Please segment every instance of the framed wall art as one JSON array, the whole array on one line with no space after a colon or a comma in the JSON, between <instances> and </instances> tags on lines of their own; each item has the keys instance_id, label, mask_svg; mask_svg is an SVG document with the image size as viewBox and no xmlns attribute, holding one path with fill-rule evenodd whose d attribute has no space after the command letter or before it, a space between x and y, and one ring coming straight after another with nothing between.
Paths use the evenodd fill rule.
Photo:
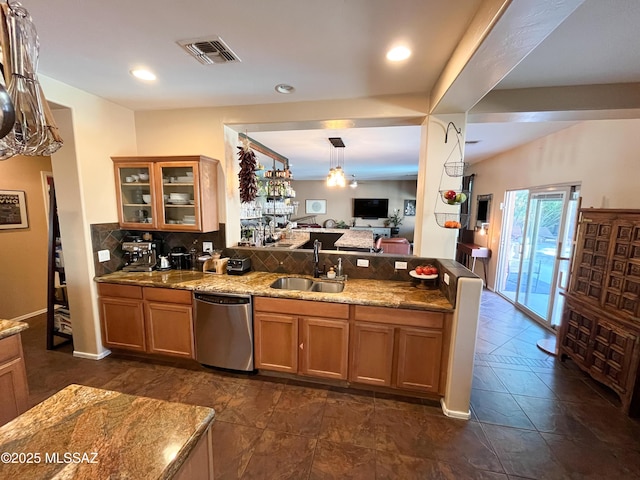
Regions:
<instances>
[{"instance_id":1,"label":"framed wall art","mask_svg":"<svg viewBox=\"0 0 640 480\"><path fill-rule=\"evenodd\" d=\"M415 216L416 214L416 200L404 200L404 216Z\"/></svg>"},{"instance_id":2,"label":"framed wall art","mask_svg":"<svg viewBox=\"0 0 640 480\"><path fill-rule=\"evenodd\" d=\"M26 204L25 191L0 190L0 230L7 229L11 229L28 228L28 222Z\"/></svg>"},{"instance_id":3,"label":"framed wall art","mask_svg":"<svg viewBox=\"0 0 640 480\"><path fill-rule=\"evenodd\" d=\"M323 199L307 199L305 205L305 209L307 214L326 214L327 201Z\"/></svg>"}]
</instances>

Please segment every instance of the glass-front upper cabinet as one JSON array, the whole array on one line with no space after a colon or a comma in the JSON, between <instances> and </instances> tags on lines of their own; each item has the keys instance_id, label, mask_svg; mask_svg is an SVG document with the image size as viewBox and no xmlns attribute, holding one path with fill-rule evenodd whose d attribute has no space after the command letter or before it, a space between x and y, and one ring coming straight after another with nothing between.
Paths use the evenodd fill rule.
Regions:
<instances>
[{"instance_id":1,"label":"glass-front upper cabinet","mask_svg":"<svg viewBox=\"0 0 640 480\"><path fill-rule=\"evenodd\" d=\"M115 164L119 210L119 222L123 227L143 229L156 229L157 219L155 204L154 172L152 163Z\"/></svg>"},{"instance_id":2,"label":"glass-front upper cabinet","mask_svg":"<svg viewBox=\"0 0 640 480\"><path fill-rule=\"evenodd\" d=\"M199 184L199 173L198 164L191 162L174 162L170 163L162 162L158 166L162 181L161 224L164 229L175 229L179 230L200 229L200 208L199 189L195 187Z\"/></svg>"},{"instance_id":3,"label":"glass-front upper cabinet","mask_svg":"<svg viewBox=\"0 0 640 480\"><path fill-rule=\"evenodd\" d=\"M207 157L199 156L182 156L178 157L117 157L113 158L119 185L118 196L121 226L126 228L174 231L194 231L205 232L218 230L217 193L217 177L218 161Z\"/></svg>"}]
</instances>

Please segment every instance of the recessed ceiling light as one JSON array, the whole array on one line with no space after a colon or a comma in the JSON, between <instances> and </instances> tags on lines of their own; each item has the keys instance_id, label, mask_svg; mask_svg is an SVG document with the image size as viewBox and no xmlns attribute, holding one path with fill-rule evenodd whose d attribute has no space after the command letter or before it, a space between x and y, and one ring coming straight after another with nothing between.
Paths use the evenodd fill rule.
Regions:
<instances>
[{"instance_id":1,"label":"recessed ceiling light","mask_svg":"<svg viewBox=\"0 0 640 480\"><path fill-rule=\"evenodd\" d=\"M275 88L276 92L283 94L290 94L292 93L296 90L293 86L285 84L277 84Z\"/></svg>"},{"instance_id":2,"label":"recessed ceiling light","mask_svg":"<svg viewBox=\"0 0 640 480\"><path fill-rule=\"evenodd\" d=\"M386 56L388 60L393 61L401 61L407 59L411 54L411 50L404 46L399 46L394 48L393 48L387 52Z\"/></svg>"},{"instance_id":3,"label":"recessed ceiling light","mask_svg":"<svg viewBox=\"0 0 640 480\"><path fill-rule=\"evenodd\" d=\"M152 81L156 80L156 75L150 71L145 69L135 69L130 71L131 74L135 77L142 80L148 81Z\"/></svg>"}]
</instances>

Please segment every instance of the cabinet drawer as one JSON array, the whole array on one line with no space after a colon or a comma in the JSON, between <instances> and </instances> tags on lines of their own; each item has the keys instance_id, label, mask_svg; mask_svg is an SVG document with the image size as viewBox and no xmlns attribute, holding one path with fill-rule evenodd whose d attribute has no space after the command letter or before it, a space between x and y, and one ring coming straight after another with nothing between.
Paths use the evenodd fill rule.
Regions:
<instances>
[{"instance_id":1,"label":"cabinet drawer","mask_svg":"<svg viewBox=\"0 0 640 480\"><path fill-rule=\"evenodd\" d=\"M405 309L401 309L382 307L355 305L355 320L360 321L365 321L395 325L400 325L430 328L443 328L445 314L441 312L435 312Z\"/></svg>"},{"instance_id":2,"label":"cabinet drawer","mask_svg":"<svg viewBox=\"0 0 640 480\"><path fill-rule=\"evenodd\" d=\"M254 300L254 311L288 314L293 315L316 316L320 316L324 318L330 318L349 319L349 305L345 304L322 302L301 300L274 298L256 297Z\"/></svg>"},{"instance_id":3,"label":"cabinet drawer","mask_svg":"<svg viewBox=\"0 0 640 480\"><path fill-rule=\"evenodd\" d=\"M1 365L14 359L20 357L21 353L21 337L18 333L12 336L6 337L0 340L0 365Z\"/></svg>"},{"instance_id":4,"label":"cabinet drawer","mask_svg":"<svg viewBox=\"0 0 640 480\"><path fill-rule=\"evenodd\" d=\"M192 292L189 290L185 290L166 288L162 288L144 287L144 300L166 303L186 304L191 305L192 303Z\"/></svg>"},{"instance_id":5,"label":"cabinet drawer","mask_svg":"<svg viewBox=\"0 0 640 480\"><path fill-rule=\"evenodd\" d=\"M142 287L138 286L130 285L125 285L105 283L98 283L98 292L99 296L110 297L129 298L138 299L142 299Z\"/></svg>"}]
</instances>

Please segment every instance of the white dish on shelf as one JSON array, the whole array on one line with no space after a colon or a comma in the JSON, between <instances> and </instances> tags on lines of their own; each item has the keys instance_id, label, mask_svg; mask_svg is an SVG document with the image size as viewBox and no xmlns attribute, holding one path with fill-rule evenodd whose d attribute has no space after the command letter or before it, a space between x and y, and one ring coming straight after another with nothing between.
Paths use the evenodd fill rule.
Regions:
<instances>
[{"instance_id":1,"label":"white dish on shelf","mask_svg":"<svg viewBox=\"0 0 640 480\"><path fill-rule=\"evenodd\" d=\"M174 199L178 199L189 200L190 198L190 193L173 192L169 194L170 198Z\"/></svg>"},{"instance_id":2,"label":"white dish on shelf","mask_svg":"<svg viewBox=\"0 0 640 480\"><path fill-rule=\"evenodd\" d=\"M167 200L168 205L169 204L176 205L188 205L189 203L189 201L188 200L176 199L171 199L171 198Z\"/></svg>"},{"instance_id":3,"label":"white dish on shelf","mask_svg":"<svg viewBox=\"0 0 640 480\"><path fill-rule=\"evenodd\" d=\"M410 276L411 276L415 278L429 280L438 278L438 274L427 275L421 274L417 274L414 269L409 272Z\"/></svg>"},{"instance_id":4,"label":"white dish on shelf","mask_svg":"<svg viewBox=\"0 0 640 480\"><path fill-rule=\"evenodd\" d=\"M191 176L179 176L181 177L176 177L176 182L179 183L193 183L193 177Z\"/></svg>"}]
</instances>

